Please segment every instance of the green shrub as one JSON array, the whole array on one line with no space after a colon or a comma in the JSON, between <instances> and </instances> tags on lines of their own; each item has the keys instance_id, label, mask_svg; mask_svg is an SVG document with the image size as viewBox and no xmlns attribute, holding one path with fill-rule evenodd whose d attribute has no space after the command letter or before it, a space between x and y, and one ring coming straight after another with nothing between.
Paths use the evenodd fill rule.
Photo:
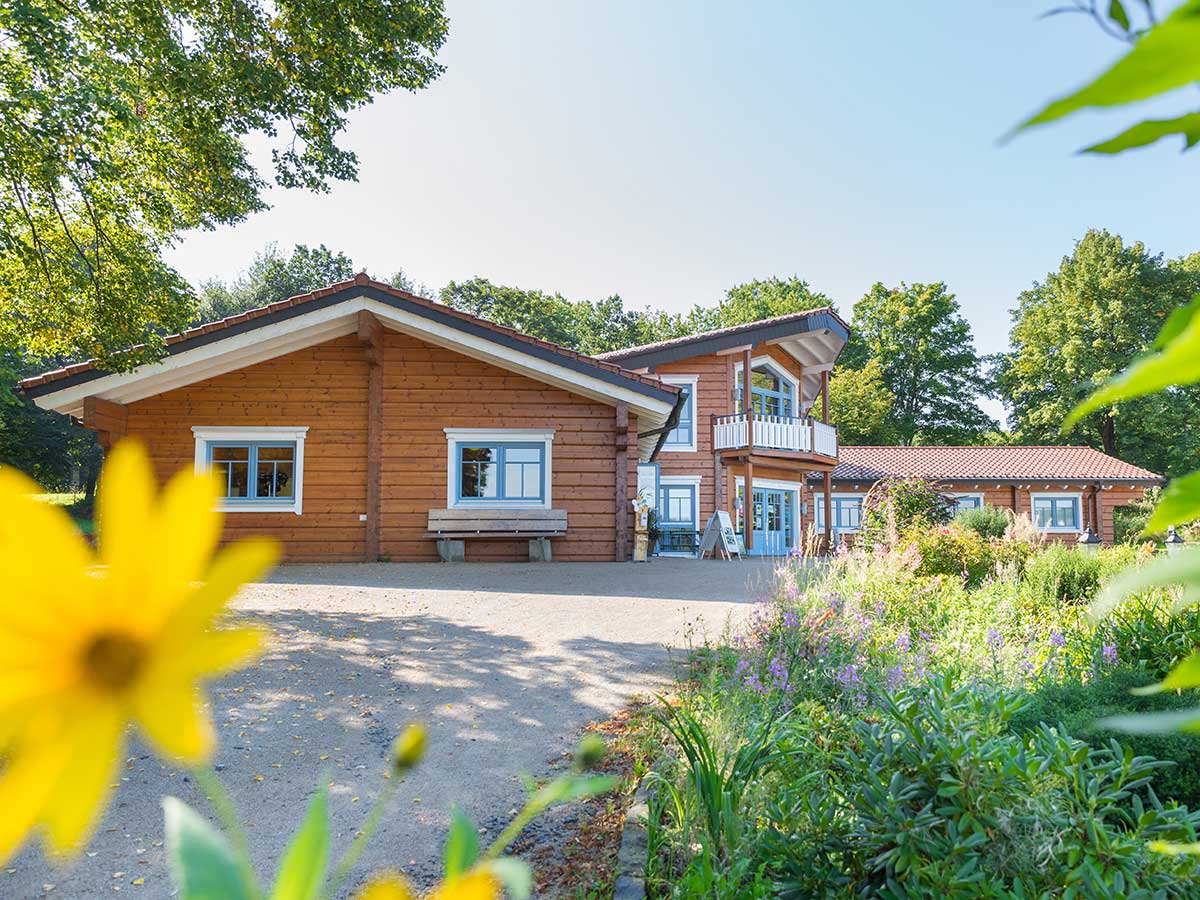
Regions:
<instances>
[{"instance_id":1,"label":"green shrub","mask_svg":"<svg viewBox=\"0 0 1200 900\"><path fill-rule=\"evenodd\" d=\"M1098 723L1101 718L1129 713L1185 709L1196 707L1196 696L1168 692L1142 697L1131 695L1129 690L1155 682L1157 676L1132 668L1120 667L1101 671L1089 684L1074 680L1062 683L1047 682L1029 695L1024 704L1010 719L1009 728L1016 733L1036 731L1042 724L1053 726L1061 724L1069 734L1097 749L1106 748L1114 739L1137 754L1173 761L1175 765L1163 769L1154 776L1153 788L1161 799L1174 800L1193 808L1200 808L1200 735L1180 733L1162 734L1136 734L1113 731Z\"/></svg>"},{"instance_id":2,"label":"green shrub","mask_svg":"<svg viewBox=\"0 0 1200 900\"><path fill-rule=\"evenodd\" d=\"M956 524L975 532L985 539L990 540L999 540L1004 538L1012 519L1011 513L1004 508L984 505L979 507L962 510L955 514L954 520Z\"/></svg>"},{"instance_id":3,"label":"green shrub","mask_svg":"<svg viewBox=\"0 0 1200 900\"><path fill-rule=\"evenodd\" d=\"M968 584L977 585L994 571L995 559L991 545L975 531L962 526L958 522L931 528L909 530L895 548L902 558L911 558L915 564L914 573L923 576L946 576L958 578Z\"/></svg>"},{"instance_id":4,"label":"green shrub","mask_svg":"<svg viewBox=\"0 0 1200 900\"><path fill-rule=\"evenodd\" d=\"M913 528L944 524L952 519L956 501L952 497L937 490L931 482L917 478L892 478L878 481L863 500L860 526L861 539L868 548L880 544L892 546L900 535Z\"/></svg>"},{"instance_id":5,"label":"green shrub","mask_svg":"<svg viewBox=\"0 0 1200 900\"><path fill-rule=\"evenodd\" d=\"M1114 742L1098 750L1044 725L1024 736L1008 731L1008 719L1019 703L1016 697L942 681L885 700L877 716L855 723L855 739L836 755L821 784L777 792L759 848L762 859L773 867L782 897L884 897L965 900L988 897L1081 897L1195 897L1200 889L1200 862L1193 857L1154 853L1146 846L1151 840L1192 841L1200 824L1200 813L1162 804L1148 787L1161 764L1132 754Z\"/></svg>"},{"instance_id":6,"label":"green shrub","mask_svg":"<svg viewBox=\"0 0 1200 900\"><path fill-rule=\"evenodd\" d=\"M1027 562L1024 569L1023 582L1026 589L1037 603L1052 602L1068 604L1083 604L1091 599L1099 588L1104 567L1098 556L1077 548L1053 543Z\"/></svg>"}]
</instances>

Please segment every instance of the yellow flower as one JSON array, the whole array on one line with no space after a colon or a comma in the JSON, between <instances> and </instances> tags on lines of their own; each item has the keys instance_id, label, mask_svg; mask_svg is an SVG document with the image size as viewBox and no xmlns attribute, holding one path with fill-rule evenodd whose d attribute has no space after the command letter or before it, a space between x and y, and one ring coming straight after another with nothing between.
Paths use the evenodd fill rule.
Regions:
<instances>
[{"instance_id":1,"label":"yellow flower","mask_svg":"<svg viewBox=\"0 0 1200 900\"><path fill-rule=\"evenodd\" d=\"M259 653L267 633L258 627L211 628L240 584L260 577L278 558L276 543L258 539L239 542L214 556L222 525L212 480L180 472L157 499L152 466L142 446L128 441L116 446L104 468L98 504L101 548L93 553L62 509L34 499L40 488L13 469L0 469L0 811L0 859L6 859L35 827L41 826L47 848L59 853L75 849L90 835L109 792L123 751L126 725L135 721L151 744L169 758L191 765L207 760L216 742L198 683L240 667Z\"/></svg>"},{"instance_id":2,"label":"yellow flower","mask_svg":"<svg viewBox=\"0 0 1200 900\"><path fill-rule=\"evenodd\" d=\"M427 731L425 727L417 722L408 726L394 742L392 749L392 756L393 770L399 774L406 772L417 764L425 754L427 743Z\"/></svg>"},{"instance_id":3,"label":"yellow flower","mask_svg":"<svg viewBox=\"0 0 1200 900\"><path fill-rule=\"evenodd\" d=\"M425 896L427 900L498 900L502 897L501 884L491 872L482 868L476 868L460 877L444 883ZM402 875L389 873L375 878L361 891L356 895L355 900L416 900L417 895L413 893L408 882Z\"/></svg>"}]
</instances>

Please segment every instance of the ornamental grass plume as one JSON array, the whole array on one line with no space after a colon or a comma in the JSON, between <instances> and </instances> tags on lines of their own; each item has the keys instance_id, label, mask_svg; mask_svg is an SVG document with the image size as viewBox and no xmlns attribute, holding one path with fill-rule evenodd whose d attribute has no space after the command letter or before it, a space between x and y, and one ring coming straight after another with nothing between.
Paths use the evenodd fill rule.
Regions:
<instances>
[{"instance_id":1,"label":"ornamental grass plume","mask_svg":"<svg viewBox=\"0 0 1200 900\"><path fill-rule=\"evenodd\" d=\"M13 469L0 469L0 567L5 583L0 611L0 833L0 859L7 859L34 829L40 830L47 850L58 855L76 850L90 835L104 807L124 746L127 725L134 722L153 748L165 758L193 767L208 761L214 747L214 732L199 685L244 665L260 653L267 635L260 627L213 627L240 585L260 578L278 557L277 543L263 539L244 540L217 552L222 523L214 481L184 471L174 477L158 497L151 462L141 445L127 440L114 447L104 467L98 500L100 547L93 552L63 509L35 499L41 488Z\"/></svg>"}]
</instances>

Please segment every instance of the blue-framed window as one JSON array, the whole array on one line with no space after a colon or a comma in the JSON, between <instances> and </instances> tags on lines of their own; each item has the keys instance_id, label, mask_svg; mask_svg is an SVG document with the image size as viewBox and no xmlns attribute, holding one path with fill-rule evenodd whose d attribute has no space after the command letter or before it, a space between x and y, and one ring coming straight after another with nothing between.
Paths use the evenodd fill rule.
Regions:
<instances>
[{"instance_id":1,"label":"blue-framed window","mask_svg":"<svg viewBox=\"0 0 1200 900\"><path fill-rule=\"evenodd\" d=\"M785 417L794 416L793 391L791 385L773 365L763 364L753 368L751 374L751 403L753 411L758 414ZM736 411L740 414L744 408L743 398L742 369L737 370Z\"/></svg>"},{"instance_id":2,"label":"blue-framed window","mask_svg":"<svg viewBox=\"0 0 1200 900\"><path fill-rule=\"evenodd\" d=\"M687 385L680 385L686 397L677 426L670 432L664 442L664 447L692 447L695 439L694 406L694 398L691 384Z\"/></svg>"},{"instance_id":3,"label":"blue-framed window","mask_svg":"<svg viewBox=\"0 0 1200 900\"><path fill-rule=\"evenodd\" d=\"M252 504L257 502L276 504L294 502L296 485L296 443L263 441L250 442L212 441L207 444L208 465L222 487L221 497L229 502Z\"/></svg>"},{"instance_id":4,"label":"blue-framed window","mask_svg":"<svg viewBox=\"0 0 1200 900\"><path fill-rule=\"evenodd\" d=\"M955 498L955 514L968 510L978 509L983 506L982 499L978 496L964 495L966 496L959 496Z\"/></svg>"},{"instance_id":5,"label":"blue-framed window","mask_svg":"<svg viewBox=\"0 0 1200 900\"><path fill-rule=\"evenodd\" d=\"M838 531L856 531L860 528L861 519L862 497L840 497L835 494L832 498L831 503L833 523L832 528ZM823 495L814 495L815 515L814 519L818 531L823 531L825 524L825 508Z\"/></svg>"},{"instance_id":6,"label":"blue-framed window","mask_svg":"<svg viewBox=\"0 0 1200 900\"><path fill-rule=\"evenodd\" d=\"M1032 515L1034 523L1039 529L1057 531L1081 531L1081 522L1079 498L1071 496L1033 496L1032 501Z\"/></svg>"},{"instance_id":7,"label":"blue-framed window","mask_svg":"<svg viewBox=\"0 0 1200 900\"><path fill-rule=\"evenodd\" d=\"M661 535L659 541L661 552L694 552L696 548L697 519L696 514L698 498L696 484L662 484L659 489L658 514L658 525Z\"/></svg>"},{"instance_id":8,"label":"blue-framed window","mask_svg":"<svg viewBox=\"0 0 1200 900\"><path fill-rule=\"evenodd\" d=\"M457 447L457 499L463 502L488 501L528 501L539 502L544 500L545 466L545 445L540 443L459 443Z\"/></svg>"}]
</instances>

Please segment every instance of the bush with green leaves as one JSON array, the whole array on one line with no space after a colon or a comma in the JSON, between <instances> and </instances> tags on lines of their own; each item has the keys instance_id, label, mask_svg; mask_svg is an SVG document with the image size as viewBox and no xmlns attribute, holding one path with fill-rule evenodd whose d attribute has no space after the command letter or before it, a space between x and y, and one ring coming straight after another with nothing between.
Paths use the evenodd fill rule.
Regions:
<instances>
[{"instance_id":1,"label":"bush with green leaves","mask_svg":"<svg viewBox=\"0 0 1200 900\"><path fill-rule=\"evenodd\" d=\"M1039 602L1053 602L1067 604L1083 604L1089 602L1099 589L1103 567L1098 557L1082 549L1054 543L1028 562L1024 570L1023 580L1024 586Z\"/></svg>"},{"instance_id":2,"label":"bush with green leaves","mask_svg":"<svg viewBox=\"0 0 1200 900\"><path fill-rule=\"evenodd\" d=\"M954 522L961 527L974 531L982 538L986 540L1002 540L1008 531L1013 518L1012 513L1005 508L985 505L977 507L964 509L955 513Z\"/></svg>"},{"instance_id":3,"label":"bush with green leaves","mask_svg":"<svg viewBox=\"0 0 1200 900\"><path fill-rule=\"evenodd\" d=\"M877 545L893 546L904 533L913 528L944 524L950 521L954 513L955 499L938 490L930 481L917 478L888 478L877 482L863 499L860 529L860 539L868 548Z\"/></svg>"},{"instance_id":4,"label":"bush with green leaves","mask_svg":"<svg viewBox=\"0 0 1200 900\"><path fill-rule=\"evenodd\" d=\"M991 542L982 538L978 532L955 523L928 528L914 528L906 532L896 547L901 556L910 555L914 566L914 573L921 576L947 576L957 578L968 584L977 585L995 571L995 556Z\"/></svg>"},{"instance_id":5,"label":"bush with green leaves","mask_svg":"<svg viewBox=\"0 0 1200 900\"><path fill-rule=\"evenodd\" d=\"M1040 726L1027 735L1014 735L1006 726L1021 700L1012 694L986 692L947 677L885 697L875 716L854 722L854 738L836 754L820 782L782 791L768 809L758 851L776 876L778 896L914 897L971 900L982 897L1193 897L1200 891L1200 863L1192 858L1150 852L1149 841L1195 841L1200 814L1160 802L1149 786L1161 764L1112 742L1097 750L1049 726Z\"/></svg>"}]
</instances>

